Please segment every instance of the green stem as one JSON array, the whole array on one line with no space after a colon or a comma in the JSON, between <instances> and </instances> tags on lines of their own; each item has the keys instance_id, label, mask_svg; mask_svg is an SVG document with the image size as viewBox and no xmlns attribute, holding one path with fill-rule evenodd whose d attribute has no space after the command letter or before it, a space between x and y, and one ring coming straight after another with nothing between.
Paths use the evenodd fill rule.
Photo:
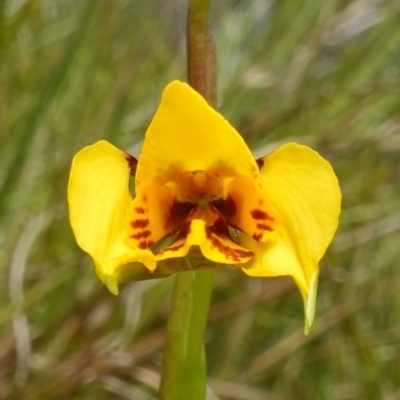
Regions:
<instances>
[{"instance_id":1,"label":"green stem","mask_svg":"<svg viewBox=\"0 0 400 400\"><path fill-rule=\"evenodd\" d=\"M206 395L206 367L203 340L207 322L207 317L212 288L213 271L189 271L176 274L175 281L171 297L171 308L167 330L167 339L162 368L162 377L160 389L160 400L204 400Z\"/></svg>"},{"instance_id":2,"label":"green stem","mask_svg":"<svg viewBox=\"0 0 400 400\"><path fill-rule=\"evenodd\" d=\"M194 274L193 272L176 273L174 285L171 295L171 307L167 329L167 340L165 348L162 369L162 376L160 388L160 400L179 400L180 384L184 370L188 331L192 307L192 295L191 291Z\"/></svg>"},{"instance_id":3,"label":"green stem","mask_svg":"<svg viewBox=\"0 0 400 400\"><path fill-rule=\"evenodd\" d=\"M187 69L188 83L206 99L212 106L216 107L216 62L215 47L212 34L208 22L208 17L211 0L190 0L188 9L187 32Z\"/></svg>"},{"instance_id":4,"label":"green stem","mask_svg":"<svg viewBox=\"0 0 400 400\"><path fill-rule=\"evenodd\" d=\"M214 274L212 270L180 272L176 274L174 286L171 296L171 309L167 329L167 338L162 368L162 375L160 389L160 400L204 400L206 396L206 384L207 374L204 347L204 335L206 327ZM208 23L209 8L211 0L189 0L187 27L187 63L188 83L206 99L210 105L216 107L216 64L215 49Z\"/></svg>"},{"instance_id":5,"label":"green stem","mask_svg":"<svg viewBox=\"0 0 400 400\"><path fill-rule=\"evenodd\" d=\"M187 339L188 343L186 358L186 371L187 371L185 384L188 390L186 392L186 398L204 399L206 391L207 370L206 365L206 360L204 348L204 336L207 325L208 312L209 308L212 291L212 287L214 275L214 271L210 270L208 271L196 271L194 274L194 279L192 283L192 294L193 292L191 316ZM196 389L197 397L188 396L194 388Z\"/></svg>"}]
</instances>

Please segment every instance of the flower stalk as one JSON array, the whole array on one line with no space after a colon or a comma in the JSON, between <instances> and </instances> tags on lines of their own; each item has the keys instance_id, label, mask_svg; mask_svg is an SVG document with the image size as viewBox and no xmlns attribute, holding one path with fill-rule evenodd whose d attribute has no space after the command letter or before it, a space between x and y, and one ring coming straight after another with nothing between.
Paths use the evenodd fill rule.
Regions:
<instances>
[{"instance_id":1,"label":"flower stalk","mask_svg":"<svg viewBox=\"0 0 400 400\"><path fill-rule=\"evenodd\" d=\"M187 23L187 75L190 86L203 96L211 106L216 107L216 80L217 76L216 69L216 57L215 46L212 33L208 21L211 0L189 0Z\"/></svg>"},{"instance_id":2,"label":"flower stalk","mask_svg":"<svg viewBox=\"0 0 400 400\"><path fill-rule=\"evenodd\" d=\"M210 270L202 270L177 273L171 295L171 307L167 330L167 337L162 368L162 375L160 389L160 400L178 400L183 399L204 400L206 396L206 381L207 377L206 362L204 347L204 338L211 295L214 272ZM211 106L216 106L216 61L215 48L208 21L210 0L189 0L187 23L187 75L190 86L203 96Z\"/></svg>"},{"instance_id":3,"label":"flower stalk","mask_svg":"<svg viewBox=\"0 0 400 400\"><path fill-rule=\"evenodd\" d=\"M171 308L167 330L167 339L162 368L162 376L160 390L160 400L178 400L183 399L204 400L206 395L206 363L204 349L204 333L206 326L214 273L210 271L189 271L176 274L173 290L171 296Z\"/></svg>"}]
</instances>

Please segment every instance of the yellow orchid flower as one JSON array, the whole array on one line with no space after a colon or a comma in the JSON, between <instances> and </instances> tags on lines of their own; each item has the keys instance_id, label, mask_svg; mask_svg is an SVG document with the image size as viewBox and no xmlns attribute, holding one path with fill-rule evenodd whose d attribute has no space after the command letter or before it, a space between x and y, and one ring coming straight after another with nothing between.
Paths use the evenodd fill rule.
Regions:
<instances>
[{"instance_id":1,"label":"yellow orchid flower","mask_svg":"<svg viewBox=\"0 0 400 400\"><path fill-rule=\"evenodd\" d=\"M139 161L104 140L82 149L74 158L68 188L70 219L78 244L94 259L97 274L113 293L118 293L118 283L130 280L163 276L175 271L165 267L164 260L181 258L189 255L196 258L202 257L220 265L235 265L251 276L267 276L292 275L305 301L306 331L312 323L318 279L318 264L331 240L337 227L341 195L336 177L329 163L308 147L292 143L283 146L257 162L236 130L198 94L185 83L174 81L165 87L159 107L147 131ZM135 175L135 196L133 200L129 188L129 175ZM163 246L161 240L170 237L170 242Z\"/></svg>"}]
</instances>

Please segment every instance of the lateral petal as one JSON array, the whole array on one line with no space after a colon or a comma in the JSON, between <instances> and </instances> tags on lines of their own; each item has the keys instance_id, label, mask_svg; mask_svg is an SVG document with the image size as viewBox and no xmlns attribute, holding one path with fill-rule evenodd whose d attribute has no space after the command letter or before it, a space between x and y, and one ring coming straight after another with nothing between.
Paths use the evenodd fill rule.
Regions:
<instances>
[{"instance_id":1,"label":"lateral petal","mask_svg":"<svg viewBox=\"0 0 400 400\"><path fill-rule=\"evenodd\" d=\"M236 228L246 233L254 239L261 242L266 241L272 235L279 226L279 216L267 197L250 179L243 177L232 179L226 186L227 197L212 203L225 219L229 226Z\"/></svg>"},{"instance_id":2,"label":"lateral petal","mask_svg":"<svg viewBox=\"0 0 400 400\"><path fill-rule=\"evenodd\" d=\"M153 254L148 250L140 250L130 242L127 229L128 219L128 213L132 200L129 188L130 162L130 156L105 141L99 141L93 145L83 148L73 159L68 187L68 198L70 222L79 246L94 259L98 275L102 277L103 282L111 279L115 283L107 286L113 287L113 293L117 292L116 286L119 280L115 270L122 265L133 262L139 262L152 272L155 268L156 264Z\"/></svg>"},{"instance_id":3,"label":"lateral petal","mask_svg":"<svg viewBox=\"0 0 400 400\"><path fill-rule=\"evenodd\" d=\"M129 218L130 224L128 230L130 239L135 246L141 249L146 249L158 241L170 235L178 230L188 216L194 205L189 203L177 201L175 191L170 187L156 183L154 183L146 187L138 190L129 212Z\"/></svg>"},{"instance_id":4,"label":"lateral petal","mask_svg":"<svg viewBox=\"0 0 400 400\"><path fill-rule=\"evenodd\" d=\"M260 176L258 167L243 139L231 125L219 113L209 106L203 98L187 84L177 81L172 81L164 90L159 107L147 131L137 169L136 178L136 188L142 188L155 182L163 184L176 181L177 176L182 172L209 171L216 174L222 178L231 178L239 176L245 176L260 184Z\"/></svg>"},{"instance_id":5,"label":"lateral petal","mask_svg":"<svg viewBox=\"0 0 400 400\"><path fill-rule=\"evenodd\" d=\"M293 277L301 292L305 303L306 325L306 332L311 325L314 314L319 263L333 237L337 227L340 210L341 194L337 179L329 163L316 152L308 147L291 143L283 146L262 159L261 175L263 182L264 192L273 206L278 212L282 222L282 226L271 239L264 243L258 243L245 235L241 235L241 244L254 250L255 256L243 270L248 274L254 276L266 276L289 275Z\"/></svg>"}]
</instances>

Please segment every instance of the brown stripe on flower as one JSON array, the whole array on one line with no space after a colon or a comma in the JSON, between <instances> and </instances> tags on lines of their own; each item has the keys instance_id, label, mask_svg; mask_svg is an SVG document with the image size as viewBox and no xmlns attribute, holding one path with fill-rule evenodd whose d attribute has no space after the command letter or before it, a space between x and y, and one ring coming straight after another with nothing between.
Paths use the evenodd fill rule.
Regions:
<instances>
[{"instance_id":1,"label":"brown stripe on flower","mask_svg":"<svg viewBox=\"0 0 400 400\"><path fill-rule=\"evenodd\" d=\"M253 239L257 241L261 241L266 231L271 232L275 231L274 230L271 226L264 223L257 223L258 224L256 226L257 230L252 236Z\"/></svg>"},{"instance_id":2,"label":"brown stripe on flower","mask_svg":"<svg viewBox=\"0 0 400 400\"><path fill-rule=\"evenodd\" d=\"M226 257L234 262L238 263L243 261L243 258L247 258L253 256L253 252L229 247L229 246L225 245L218 239L216 235L212 234L207 226L206 231L206 236L210 241L213 247L217 249L221 253L225 255Z\"/></svg>"},{"instance_id":3,"label":"brown stripe on flower","mask_svg":"<svg viewBox=\"0 0 400 400\"><path fill-rule=\"evenodd\" d=\"M256 225L257 229L269 231L271 232L272 230L273 232L273 228L270 226L263 223L259 223Z\"/></svg>"},{"instance_id":4,"label":"brown stripe on flower","mask_svg":"<svg viewBox=\"0 0 400 400\"><path fill-rule=\"evenodd\" d=\"M154 243L153 241L149 240L147 241L143 241L139 242L138 247L138 248L142 249L146 249L153 245Z\"/></svg>"},{"instance_id":5,"label":"brown stripe on flower","mask_svg":"<svg viewBox=\"0 0 400 400\"><path fill-rule=\"evenodd\" d=\"M264 222L259 222L255 225L257 230L253 233L252 238L257 241L262 241L266 232L273 232L274 230L271 226ZM269 221L273 222L274 218L270 217L265 211L258 209L253 209L250 213L253 219L257 221Z\"/></svg>"},{"instance_id":6,"label":"brown stripe on flower","mask_svg":"<svg viewBox=\"0 0 400 400\"><path fill-rule=\"evenodd\" d=\"M227 245L223 244L219 237L229 240L231 240L229 233L228 227L225 221L221 218L217 218L215 221L213 226L206 226L206 236L210 241L212 246L217 249L220 253L224 254L227 258L237 263L243 262L243 258L247 258L252 257L254 253L249 250L239 249L230 247Z\"/></svg>"},{"instance_id":7,"label":"brown stripe on flower","mask_svg":"<svg viewBox=\"0 0 400 400\"><path fill-rule=\"evenodd\" d=\"M258 209L255 209L250 212L253 219L258 220L267 220L274 221L274 218L270 217L267 213L262 210Z\"/></svg>"},{"instance_id":8,"label":"brown stripe on flower","mask_svg":"<svg viewBox=\"0 0 400 400\"><path fill-rule=\"evenodd\" d=\"M130 237L137 240L146 238L150 236L151 236L152 232L148 230L144 230L146 231L141 231L135 234L132 234Z\"/></svg>"},{"instance_id":9,"label":"brown stripe on flower","mask_svg":"<svg viewBox=\"0 0 400 400\"><path fill-rule=\"evenodd\" d=\"M137 213L140 214L145 214L146 210L142 207L136 207L134 208Z\"/></svg>"},{"instance_id":10,"label":"brown stripe on flower","mask_svg":"<svg viewBox=\"0 0 400 400\"><path fill-rule=\"evenodd\" d=\"M131 176L135 176L137 168L138 160L130 154L126 153L126 159L128 163L130 170L130 174Z\"/></svg>"},{"instance_id":11,"label":"brown stripe on flower","mask_svg":"<svg viewBox=\"0 0 400 400\"><path fill-rule=\"evenodd\" d=\"M148 226L149 224L149 219L138 219L130 222L130 224L133 229L144 228Z\"/></svg>"}]
</instances>

